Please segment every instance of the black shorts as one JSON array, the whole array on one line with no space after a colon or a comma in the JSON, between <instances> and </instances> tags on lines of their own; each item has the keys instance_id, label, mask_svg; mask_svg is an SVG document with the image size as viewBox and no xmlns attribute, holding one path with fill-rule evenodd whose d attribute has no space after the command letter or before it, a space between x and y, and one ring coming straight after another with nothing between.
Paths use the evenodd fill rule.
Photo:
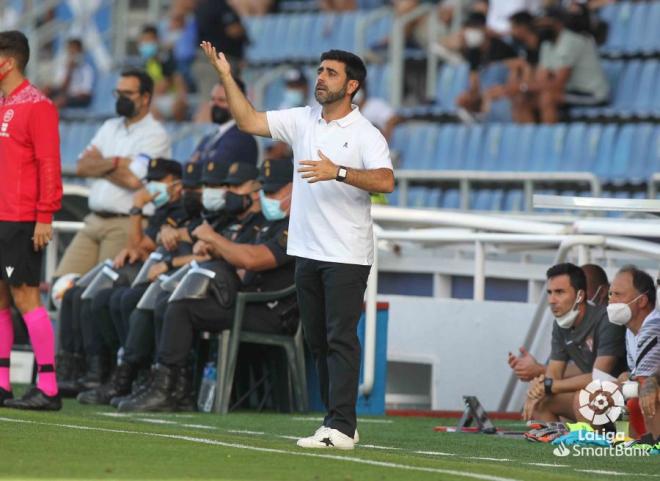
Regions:
<instances>
[{"instance_id":1,"label":"black shorts","mask_svg":"<svg viewBox=\"0 0 660 481\"><path fill-rule=\"evenodd\" d=\"M43 251L34 252L33 241L35 222L16 222L0 221L0 279L12 285L19 285L26 284L32 286L39 286L41 275Z\"/></svg>"}]
</instances>

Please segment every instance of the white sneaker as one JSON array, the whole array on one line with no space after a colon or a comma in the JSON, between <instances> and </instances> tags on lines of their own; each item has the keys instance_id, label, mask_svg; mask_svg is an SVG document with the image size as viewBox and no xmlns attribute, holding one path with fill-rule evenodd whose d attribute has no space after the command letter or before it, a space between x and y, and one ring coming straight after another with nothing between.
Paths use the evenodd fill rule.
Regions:
<instances>
[{"instance_id":1,"label":"white sneaker","mask_svg":"<svg viewBox=\"0 0 660 481\"><path fill-rule=\"evenodd\" d=\"M360 440L359 434L357 429L356 428L355 433L353 438L354 444L358 444Z\"/></svg>"},{"instance_id":2,"label":"white sneaker","mask_svg":"<svg viewBox=\"0 0 660 481\"><path fill-rule=\"evenodd\" d=\"M353 439L337 430L323 426L317 430L314 435L306 438L302 438L297 441L297 446L304 448L317 448L321 449L326 448L332 448L346 450L353 450L355 443Z\"/></svg>"}]
</instances>

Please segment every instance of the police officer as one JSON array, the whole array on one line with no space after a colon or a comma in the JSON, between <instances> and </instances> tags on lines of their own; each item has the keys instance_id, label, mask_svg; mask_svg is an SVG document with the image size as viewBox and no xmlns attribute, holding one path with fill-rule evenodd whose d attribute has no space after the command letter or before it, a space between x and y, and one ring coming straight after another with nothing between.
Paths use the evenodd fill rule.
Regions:
<instances>
[{"instance_id":1,"label":"police officer","mask_svg":"<svg viewBox=\"0 0 660 481\"><path fill-rule=\"evenodd\" d=\"M218 231L221 235L238 243L251 241L259 231L264 219L261 213L259 198L259 184L257 180L258 170L255 166L237 161L229 167L227 177L214 181L227 187L225 207L233 221ZM156 300L155 317L154 310L137 309L131 314L130 328L123 359L125 366L121 369L124 377L113 384L113 389L107 391L102 403L119 404L123 399L113 399L127 395L131 387L131 382L140 368L151 364L159 336L168 299L171 293L165 292ZM195 408L192 400L190 382L193 378L188 374L187 366L181 366L181 371L177 377L180 382L177 386L177 409L188 410ZM155 265L151 274L154 278L161 274L169 271L171 267L176 268L181 267L193 259L199 262L211 259L207 253L198 255L174 257L168 262L162 262ZM207 247L197 246L197 250L206 250Z\"/></svg>"},{"instance_id":2,"label":"police officer","mask_svg":"<svg viewBox=\"0 0 660 481\"><path fill-rule=\"evenodd\" d=\"M164 316L164 323L157 353L157 361L152 382L143 393L119 404L119 411L168 411L176 409L175 389L179 382L177 375L185 364L193 342L193 335L196 330L220 331L232 326L235 297L238 290L257 291L271 291L283 289L293 284L294 265L293 258L286 254L288 234L288 211L292 166L288 160L264 162L261 173L262 188L259 192L262 213L266 220L251 243L238 243L220 235L205 223L195 230L194 235L209 245L209 253L220 262L202 264L216 273L205 299L186 299L174 300L168 304ZM247 306L243 327L247 330L270 333L289 333L295 330L297 319L291 315L296 302L295 295L274 304L256 304Z\"/></svg>"},{"instance_id":3,"label":"police officer","mask_svg":"<svg viewBox=\"0 0 660 481\"><path fill-rule=\"evenodd\" d=\"M185 219L185 213L181 205L181 165L173 160L159 158L150 160L146 177L147 185L135 194L130 219L129 243L114 260L114 267L121 274L118 283L127 286L139 269L139 262L144 261L157 246L156 241L161 224L168 223L177 224ZM63 304L68 307L62 311L63 333L74 331L69 324L78 323L87 360L87 373L77 380L71 374L65 379L63 391L70 395L83 388L92 389L97 387L105 380L112 365L111 359L121 341L122 328L120 319L121 297L124 293L124 289L106 289L95 295L94 299L83 301L79 299L82 294L82 289L71 290L65 294ZM142 210L147 203L152 203L156 207L156 211L149 219L147 226L143 229L143 219ZM111 296L118 329L115 328L109 309ZM64 341L64 347L71 341Z\"/></svg>"}]
</instances>

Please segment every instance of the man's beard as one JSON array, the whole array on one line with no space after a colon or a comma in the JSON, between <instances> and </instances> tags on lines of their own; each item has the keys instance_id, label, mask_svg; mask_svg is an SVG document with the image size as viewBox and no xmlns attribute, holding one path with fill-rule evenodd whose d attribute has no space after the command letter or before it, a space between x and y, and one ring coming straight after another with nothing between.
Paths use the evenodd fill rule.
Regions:
<instances>
[{"instance_id":1,"label":"man's beard","mask_svg":"<svg viewBox=\"0 0 660 481\"><path fill-rule=\"evenodd\" d=\"M330 104L340 100L344 98L346 94L347 88L346 84L344 87L338 91L334 92L327 90L321 90L315 89L315 98L318 103L322 105Z\"/></svg>"}]
</instances>

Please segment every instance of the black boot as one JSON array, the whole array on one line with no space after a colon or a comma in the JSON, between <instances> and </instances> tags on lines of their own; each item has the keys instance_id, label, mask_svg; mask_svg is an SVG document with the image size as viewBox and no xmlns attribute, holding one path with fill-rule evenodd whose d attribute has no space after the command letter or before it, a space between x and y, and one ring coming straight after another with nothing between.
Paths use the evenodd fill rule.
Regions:
<instances>
[{"instance_id":1,"label":"black boot","mask_svg":"<svg viewBox=\"0 0 660 481\"><path fill-rule=\"evenodd\" d=\"M7 400L13 399L13 393L12 391L8 391L3 388L0 388L0 407L4 407L4 401Z\"/></svg>"},{"instance_id":2,"label":"black boot","mask_svg":"<svg viewBox=\"0 0 660 481\"><path fill-rule=\"evenodd\" d=\"M196 404L193 389L193 375L192 368L188 366L176 368L176 375L174 389L172 396L175 402L178 411L187 411L189 412L196 411Z\"/></svg>"},{"instance_id":3,"label":"black boot","mask_svg":"<svg viewBox=\"0 0 660 481\"><path fill-rule=\"evenodd\" d=\"M135 365L128 363L123 363L116 368L111 377L111 380L95 389L82 392L77 396L77 400L82 404L98 404L102 405L109 404L111 399L118 396L123 396L130 393L131 385L136 375L137 370Z\"/></svg>"},{"instance_id":4,"label":"black boot","mask_svg":"<svg viewBox=\"0 0 660 481\"><path fill-rule=\"evenodd\" d=\"M154 371L154 376L149 388L139 395L129 400L124 401L120 403L118 408L119 412L172 412L176 410L176 406L172 394L176 372L176 368L172 368L162 365L157 365Z\"/></svg>"},{"instance_id":5,"label":"black boot","mask_svg":"<svg viewBox=\"0 0 660 481\"><path fill-rule=\"evenodd\" d=\"M83 389L78 380L84 373L85 367L84 357L80 354L74 353L63 352L57 355L56 364L57 376L59 392L61 397L74 397Z\"/></svg>"},{"instance_id":6,"label":"black boot","mask_svg":"<svg viewBox=\"0 0 660 481\"><path fill-rule=\"evenodd\" d=\"M153 379L153 374L155 370L155 366L151 369L140 370L135 380L132 384L130 393L120 396L113 397L110 401L110 405L117 408L122 401L132 399L141 394L148 389Z\"/></svg>"},{"instance_id":7,"label":"black boot","mask_svg":"<svg viewBox=\"0 0 660 481\"><path fill-rule=\"evenodd\" d=\"M9 399L4 402L4 406L10 408L32 410L60 410L62 406L61 400L59 394L52 396L48 396L39 389L33 386L21 399Z\"/></svg>"},{"instance_id":8,"label":"black boot","mask_svg":"<svg viewBox=\"0 0 660 481\"><path fill-rule=\"evenodd\" d=\"M82 377L78 379L78 383L86 390L94 389L100 387L102 383L106 382L108 380L110 368L110 361L104 356L95 355L93 356L88 356L86 373Z\"/></svg>"}]
</instances>

